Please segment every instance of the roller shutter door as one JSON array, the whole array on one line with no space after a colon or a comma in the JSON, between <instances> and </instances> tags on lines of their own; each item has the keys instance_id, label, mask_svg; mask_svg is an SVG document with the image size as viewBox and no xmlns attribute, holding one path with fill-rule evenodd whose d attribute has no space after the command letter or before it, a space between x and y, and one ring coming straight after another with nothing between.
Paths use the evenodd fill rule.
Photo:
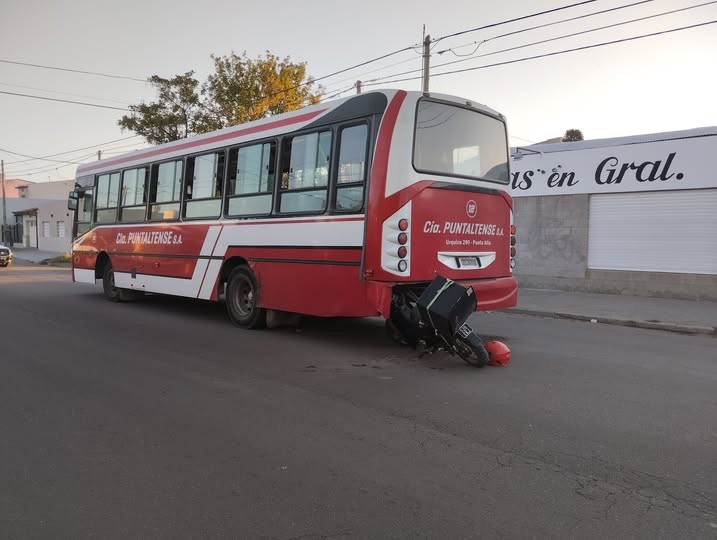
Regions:
<instances>
[{"instance_id":1,"label":"roller shutter door","mask_svg":"<svg viewBox=\"0 0 717 540\"><path fill-rule=\"evenodd\" d=\"M588 267L592 269L665 272L705 274L717 274L717 189L601 194L590 196Z\"/></svg>"}]
</instances>

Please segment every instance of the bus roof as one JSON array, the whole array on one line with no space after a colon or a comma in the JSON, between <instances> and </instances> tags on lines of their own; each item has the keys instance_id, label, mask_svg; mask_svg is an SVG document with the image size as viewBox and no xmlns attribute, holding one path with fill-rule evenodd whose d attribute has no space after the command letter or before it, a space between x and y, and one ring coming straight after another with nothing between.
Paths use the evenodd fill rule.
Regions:
<instances>
[{"instance_id":1,"label":"bus roof","mask_svg":"<svg viewBox=\"0 0 717 540\"><path fill-rule=\"evenodd\" d=\"M399 90L391 89L373 91L320 103L292 111L210 132L130 152L108 159L79 165L76 172L76 178L103 173L159 161L170 160L184 155L205 152L248 141L271 137L309 127L317 126L327 123L344 121L363 116L383 113L390 99ZM443 94L430 93L425 95L435 98L469 105L474 108L502 118L499 113L485 106L469 100ZM407 95L416 99L424 94L417 91L407 91Z\"/></svg>"}]
</instances>

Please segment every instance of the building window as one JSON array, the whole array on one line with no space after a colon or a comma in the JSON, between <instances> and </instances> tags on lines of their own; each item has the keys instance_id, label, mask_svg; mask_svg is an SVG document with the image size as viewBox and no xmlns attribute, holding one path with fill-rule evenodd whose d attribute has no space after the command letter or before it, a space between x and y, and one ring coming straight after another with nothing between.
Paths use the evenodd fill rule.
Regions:
<instances>
[{"instance_id":1,"label":"building window","mask_svg":"<svg viewBox=\"0 0 717 540\"><path fill-rule=\"evenodd\" d=\"M280 196L279 211L283 213L322 213L326 208L332 137L331 131L326 131L296 136L285 140L283 145L282 160L281 191Z\"/></svg>"},{"instance_id":2,"label":"building window","mask_svg":"<svg viewBox=\"0 0 717 540\"><path fill-rule=\"evenodd\" d=\"M42 224L42 237L45 238L49 238L50 236L50 222L48 221L43 221Z\"/></svg>"},{"instance_id":3,"label":"building window","mask_svg":"<svg viewBox=\"0 0 717 540\"><path fill-rule=\"evenodd\" d=\"M224 152L218 152L187 158L186 190L185 194L184 217L189 218L202 218L219 217L221 213L221 200L223 192L224 176Z\"/></svg>"},{"instance_id":4,"label":"building window","mask_svg":"<svg viewBox=\"0 0 717 540\"><path fill-rule=\"evenodd\" d=\"M182 160L171 161L152 166L152 172L150 202L150 220L176 220L179 216L181 190L182 168Z\"/></svg>"},{"instance_id":5,"label":"building window","mask_svg":"<svg viewBox=\"0 0 717 540\"><path fill-rule=\"evenodd\" d=\"M232 149L229 155L229 167L228 200L227 215L236 216L266 215L271 213L272 208L275 173L276 143L272 142L265 143Z\"/></svg>"},{"instance_id":6,"label":"building window","mask_svg":"<svg viewBox=\"0 0 717 540\"><path fill-rule=\"evenodd\" d=\"M57 221L56 224L57 237L60 238L65 238L66 234L66 225L64 221Z\"/></svg>"}]
</instances>

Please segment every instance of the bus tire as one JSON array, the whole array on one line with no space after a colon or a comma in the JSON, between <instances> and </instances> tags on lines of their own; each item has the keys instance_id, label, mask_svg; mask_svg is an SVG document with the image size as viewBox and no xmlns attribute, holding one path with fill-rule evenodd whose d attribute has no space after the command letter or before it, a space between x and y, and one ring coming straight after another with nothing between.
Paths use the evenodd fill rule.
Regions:
<instances>
[{"instance_id":1,"label":"bus tire","mask_svg":"<svg viewBox=\"0 0 717 540\"><path fill-rule=\"evenodd\" d=\"M225 300L229 317L235 325L250 329L256 329L266 327L266 309L258 307L258 287L253 273L249 267L244 264L235 268L228 277Z\"/></svg>"},{"instance_id":2,"label":"bus tire","mask_svg":"<svg viewBox=\"0 0 717 540\"><path fill-rule=\"evenodd\" d=\"M121 290L115 286L114 276L114 272L110 261L108 260L104 267L102 276L103 290L105 297L112 302L119 302L120 300Z\"/></svg>"}]
</instances>

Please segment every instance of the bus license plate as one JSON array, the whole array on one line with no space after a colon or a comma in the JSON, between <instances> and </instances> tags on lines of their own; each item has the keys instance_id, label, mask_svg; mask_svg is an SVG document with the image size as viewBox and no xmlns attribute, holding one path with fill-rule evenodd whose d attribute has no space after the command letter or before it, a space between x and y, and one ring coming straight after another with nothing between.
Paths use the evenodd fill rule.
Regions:
<instances>
[{"instance_id":1,"label":"bus license plate","mask_svg":"<svg viewBox=\"0 0 717 540\"><path fill-rule=\"evenodd\" d=\"M459 268L476 268L480 267L477 257L458 257L458 262Z\"/></svg>"}]
</instances>

